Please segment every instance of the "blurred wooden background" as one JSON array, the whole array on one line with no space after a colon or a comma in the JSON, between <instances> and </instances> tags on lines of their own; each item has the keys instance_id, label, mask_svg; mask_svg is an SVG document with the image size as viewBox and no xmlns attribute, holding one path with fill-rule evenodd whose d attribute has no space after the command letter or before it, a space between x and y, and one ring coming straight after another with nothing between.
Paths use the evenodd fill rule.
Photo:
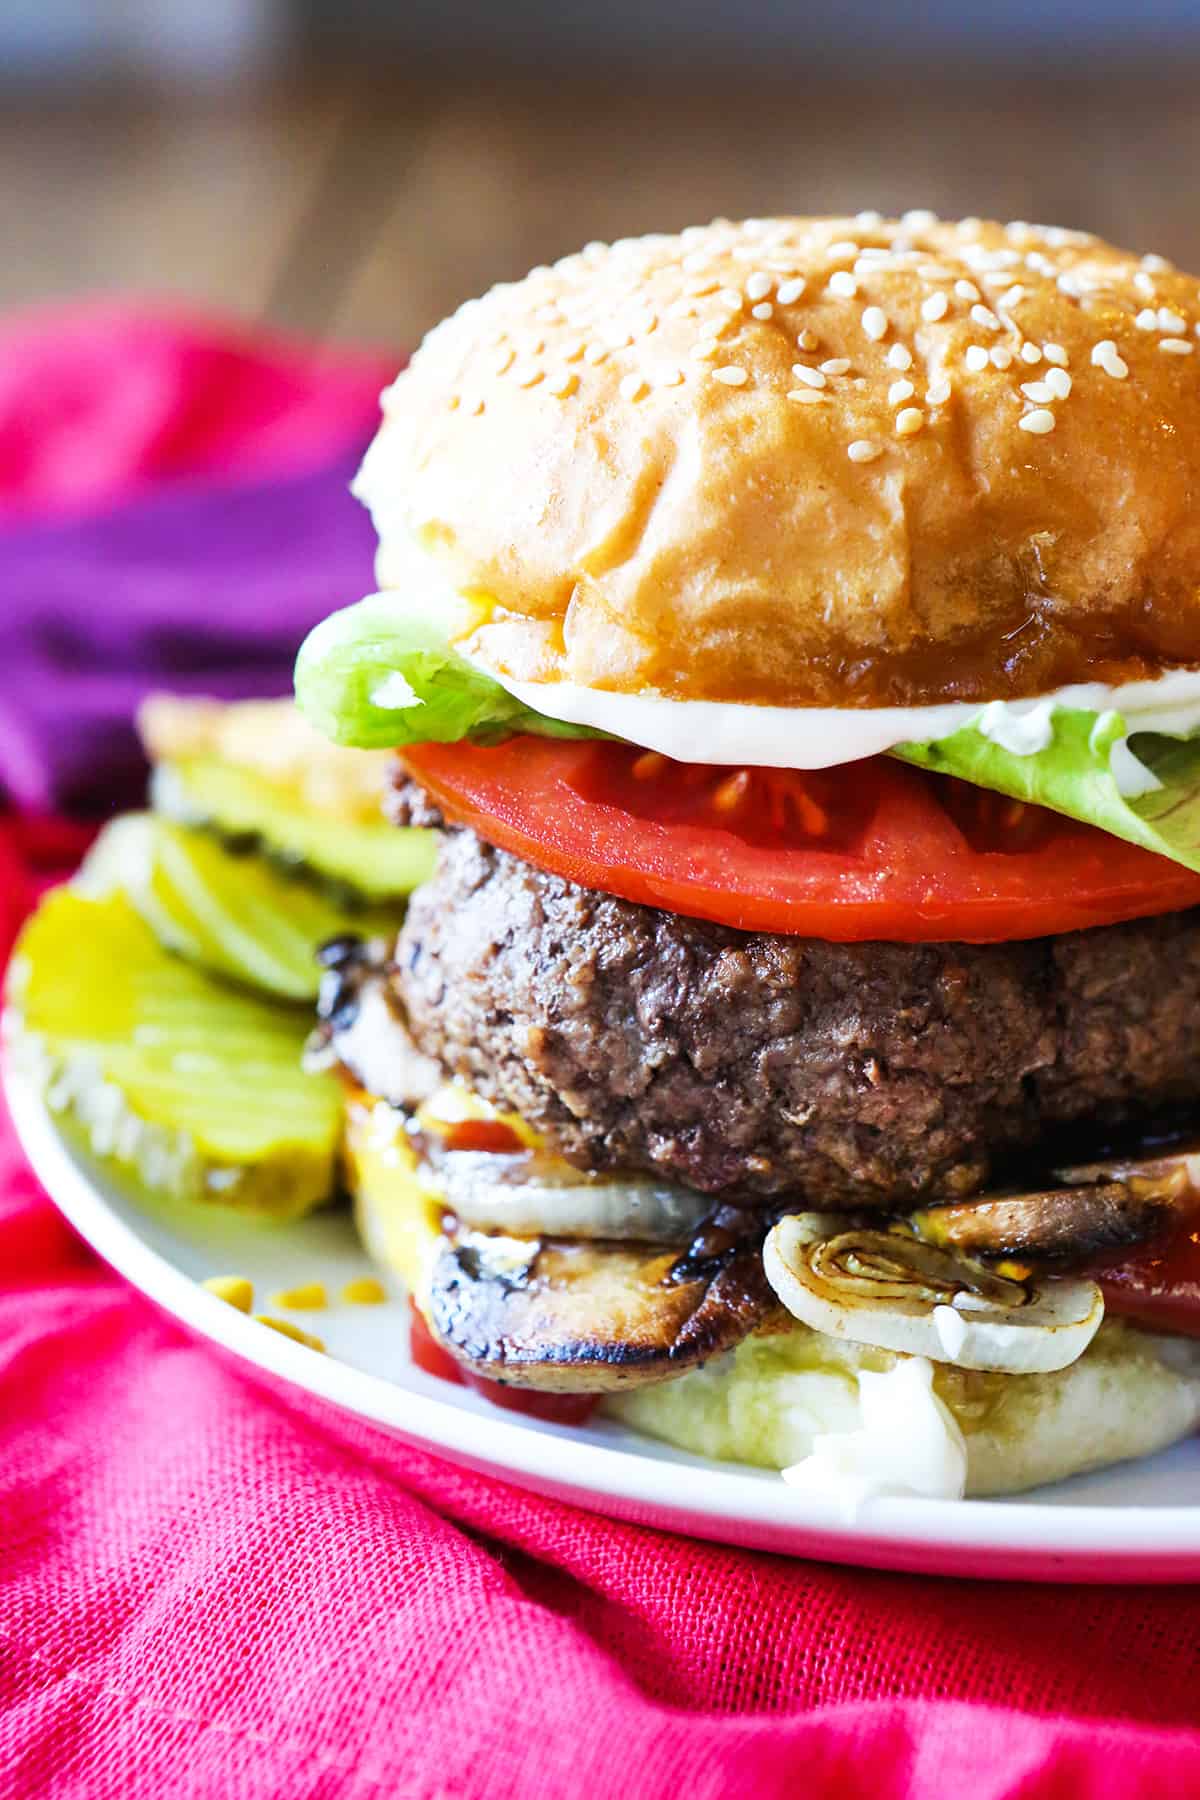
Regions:
<instances>
[{"instance_id":1,"label":"blurred wooden background","mask_svg":"<svg viewBox=\"0 0 1200 1800\"><path fill-rule=\"evenodd\" d=\"M1200 71L1191 63L1048 77L1009 66L1002 75L912 70L855 81L823 68L780 76L596 77L490 74L476 63L391 77L338 67L231 94L95 94L28 101L9 94L0 115L0 306L98 290L133 289L177 296L337 337L407 345L460 299L592 239L678 226L715 215L917 206L1081 225L1200 270L1200 216L1192 186L1200 160Z\"/></svg>"}]
</instances>

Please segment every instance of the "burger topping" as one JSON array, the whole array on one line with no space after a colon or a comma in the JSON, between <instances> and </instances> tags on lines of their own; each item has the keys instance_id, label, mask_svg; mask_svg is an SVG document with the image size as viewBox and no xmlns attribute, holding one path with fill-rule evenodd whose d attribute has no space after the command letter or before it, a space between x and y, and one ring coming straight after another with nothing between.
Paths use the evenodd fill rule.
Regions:
<instances>
[{"instance_id":1,"label":"burger topping","mask_svg":"<svg viewBox=\"0 0 1200 1800\"><path fill-rule=\"evenodd\" d=\"M1200 1151L1182 1150L1164 1156L1106 1162L1056 1171L1063 1185L923 1209L911 1216L911 1224L921 1239L966 1256L1031 1258L1037 1262L1075 1267L1158 1241L1179 1218L1195 1211L1200 1200Z\"/></svg>"},{"instance_id":2,"label":"burger topping","mask_svg":"<svg viewBox=\"0 0 1200 1800\"><path fill-rule=\"evenodd\" d=\"M746 1250L711 1277L673 1284L664 1279L674 1260L673 1254L643 1247L498 1238L462 1230L446 1240L431 1266L426 1312L434 1332L462 1363L477 1373L523 1386L553 1391L608 1390L664 1380L732 1348L753 1330L787 1320L765 1280L757 1251Z\"/></svg>"},{"instance_id":3,"label":"burger topping","mask_svg":"<svg viewBox=\"0 0 1200 1800\"><path fill-rule=\"evenodd\" d=\"M857 1429L816 1434L808 1457L782 1471L783 1479L792 1486L831 1497L842 1503L850 1519L865 1500L888 1495L960 1500L965 1493L968 1462L966 1443L955 1416L933 1389L933 1366L927 1358L914 1356L901 1359L888 1372L859 1371L857 1381L861 1423Z\"/></svg>"},{"instance_id":4,"label":"burger topping","mask_svg":"<svg viewBox=\"0 0 1200 1800\"><path fill-rule=\"evenodd\" d=\"M1086 1280L1017 1280L900 1232L863 1229L837 1230L828 1214L788 1215L769 1233L763 1252L764 1269L774 1290L793 1315L812 1328L840 1338L971 1368L1010 1373L1048 1372L1068 1366L1082 1354L1103 1320L1104 1303L1098 1286Z\"/></svg>"},{"instance_id":5,"label":"burger topping","mask_svg":"<svg viewBox=\"0 0 1200 1800\"><path fill-rule=\"evenodd\" d=\"M577 1169L559 1158L530 1151L515 1155L459 1150L438 1157L438 1169L448 1205L465 1225L523 1235L549 1234L559 1237L672 1244L684 1241L712 1208L712 1197L646 1176L598 1175Z\"/></svg>"}]
</instances>

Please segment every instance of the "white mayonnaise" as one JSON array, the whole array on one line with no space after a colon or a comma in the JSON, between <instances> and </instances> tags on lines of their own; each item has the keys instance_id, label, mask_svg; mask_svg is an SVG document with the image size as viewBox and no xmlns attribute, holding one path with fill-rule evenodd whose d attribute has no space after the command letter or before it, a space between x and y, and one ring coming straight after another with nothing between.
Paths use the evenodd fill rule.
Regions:
<instances>
[{"instance_id":1,"label":"white mayonnaise","mask_svg":"<svg viewBox=\"0 0 1200 1800\"><path fill-rule=\"evenodd\" d=\"M1039 697L1015 701L959 702L912 707L866 708L778 707L611 693L563 682L516 682L475 659L476 664L526 705L553 718L601 730L679 761L800 769L825 768L880 754L904 742L933 742L974 723L993 741L1017 755L1033 754L1050 744L1054 708L1120 712L1131 731L1154 731L1182 737L1200 729L1200 670L1182 670L1114 687L1098 682L1071 685ZM1136 761L1123 738L1114 748L1110 766L1127 798L1158 785L1152 774ZM1125 766L1121 751L1138 773Z\"/></svg>"},{"instance_id":2,"label":"white mayonnaise","mask_svg":"<svg viewBox=\"0 0 1200 1800\"><path fill-rule=\"evenodd\" d=\"M933 1391L933 1364L927 1357L903 1357L888 1373L858 1372L858 1384L861 1424L857 1430L816 1435L808 1458L781 1471L787 1484L832 1498L851 1520L865 1501L886 1495L958 1500L965 1494L968 1453L962 1431L950 1410Z\"/></svg>"}]
</instances>

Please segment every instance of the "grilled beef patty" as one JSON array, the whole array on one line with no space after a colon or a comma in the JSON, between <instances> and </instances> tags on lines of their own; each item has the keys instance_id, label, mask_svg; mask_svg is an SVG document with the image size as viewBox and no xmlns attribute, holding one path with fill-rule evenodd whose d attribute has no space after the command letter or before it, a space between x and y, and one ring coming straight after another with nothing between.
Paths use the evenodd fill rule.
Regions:
<instances>
[{"instance_id":1,"label":"grilled beef patty","mask_svg":"<svg viewBox=\"0 0 1200 1800\"><path fill-rule=\"evenodd\" d=\"M1095 1120L1094 1138L1177 1112L1200 1100L1200 909L1095 930L1002 945L838 943L732 930L586 890L455 829L446 834L434 878L414 895L387 979L418 1050L493 1102L517 1111L577 1166L650 1170L708 1192L795 1196L809 1204L906 1209L915 1201L975 1193L1002 1160ZM398 801L408 817L433 822L410 791Z\"/></svg>"}]
</instances>

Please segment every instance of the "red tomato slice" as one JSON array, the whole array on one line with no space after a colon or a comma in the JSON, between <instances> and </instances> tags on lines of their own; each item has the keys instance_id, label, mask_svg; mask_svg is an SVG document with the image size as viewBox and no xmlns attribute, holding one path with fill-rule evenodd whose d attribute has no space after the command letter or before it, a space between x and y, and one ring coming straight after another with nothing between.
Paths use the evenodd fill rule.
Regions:
<instances>
[{"instance_id":1,"label":"red tomato slice","mask_svg":"<svg viewBox=\"0 0 1200 1800\"><path fill-rule=\"evenodd\" d=\"M1170 1241L1150 1255L1131 1260L1098 1276L1108 1313L1154 1329L1200 1337L1200 1223L1194 1213Z\"/></svg>"},{"instance_id":2,"label":"red tomato slice","mask_svg":"<svg viewBox=\"0 0 1200 1800\"><path fill-rule=\"evenodd\" d=\"M406 749L403 760L449 818L472 827L481 837L575 883L656 907L737 927L840 941L1008 941L1085 928L1200 905L1200 875L1077 821L882 757L823 771L795 772L681 764L627 745L597 741L561 742L527 735L491 747L430 744Z\"/></svg>"},{"instance_id":3,"label":"red tomato slice","mask_svg":"<svg viewBox=\"0 0 1200 1800\"><path fill-rule=\"evenodd\" d=\"M454 1384L468 1386L499 1407L556 1423L579 1424L585 1423L600 1401L597 1394L548 1393L517 1388L479 1376L465 1369L433 1336L416 1306L410 1300L410 1354L415 1365L427 1373Z\"/></svg>"}]
</instances>

